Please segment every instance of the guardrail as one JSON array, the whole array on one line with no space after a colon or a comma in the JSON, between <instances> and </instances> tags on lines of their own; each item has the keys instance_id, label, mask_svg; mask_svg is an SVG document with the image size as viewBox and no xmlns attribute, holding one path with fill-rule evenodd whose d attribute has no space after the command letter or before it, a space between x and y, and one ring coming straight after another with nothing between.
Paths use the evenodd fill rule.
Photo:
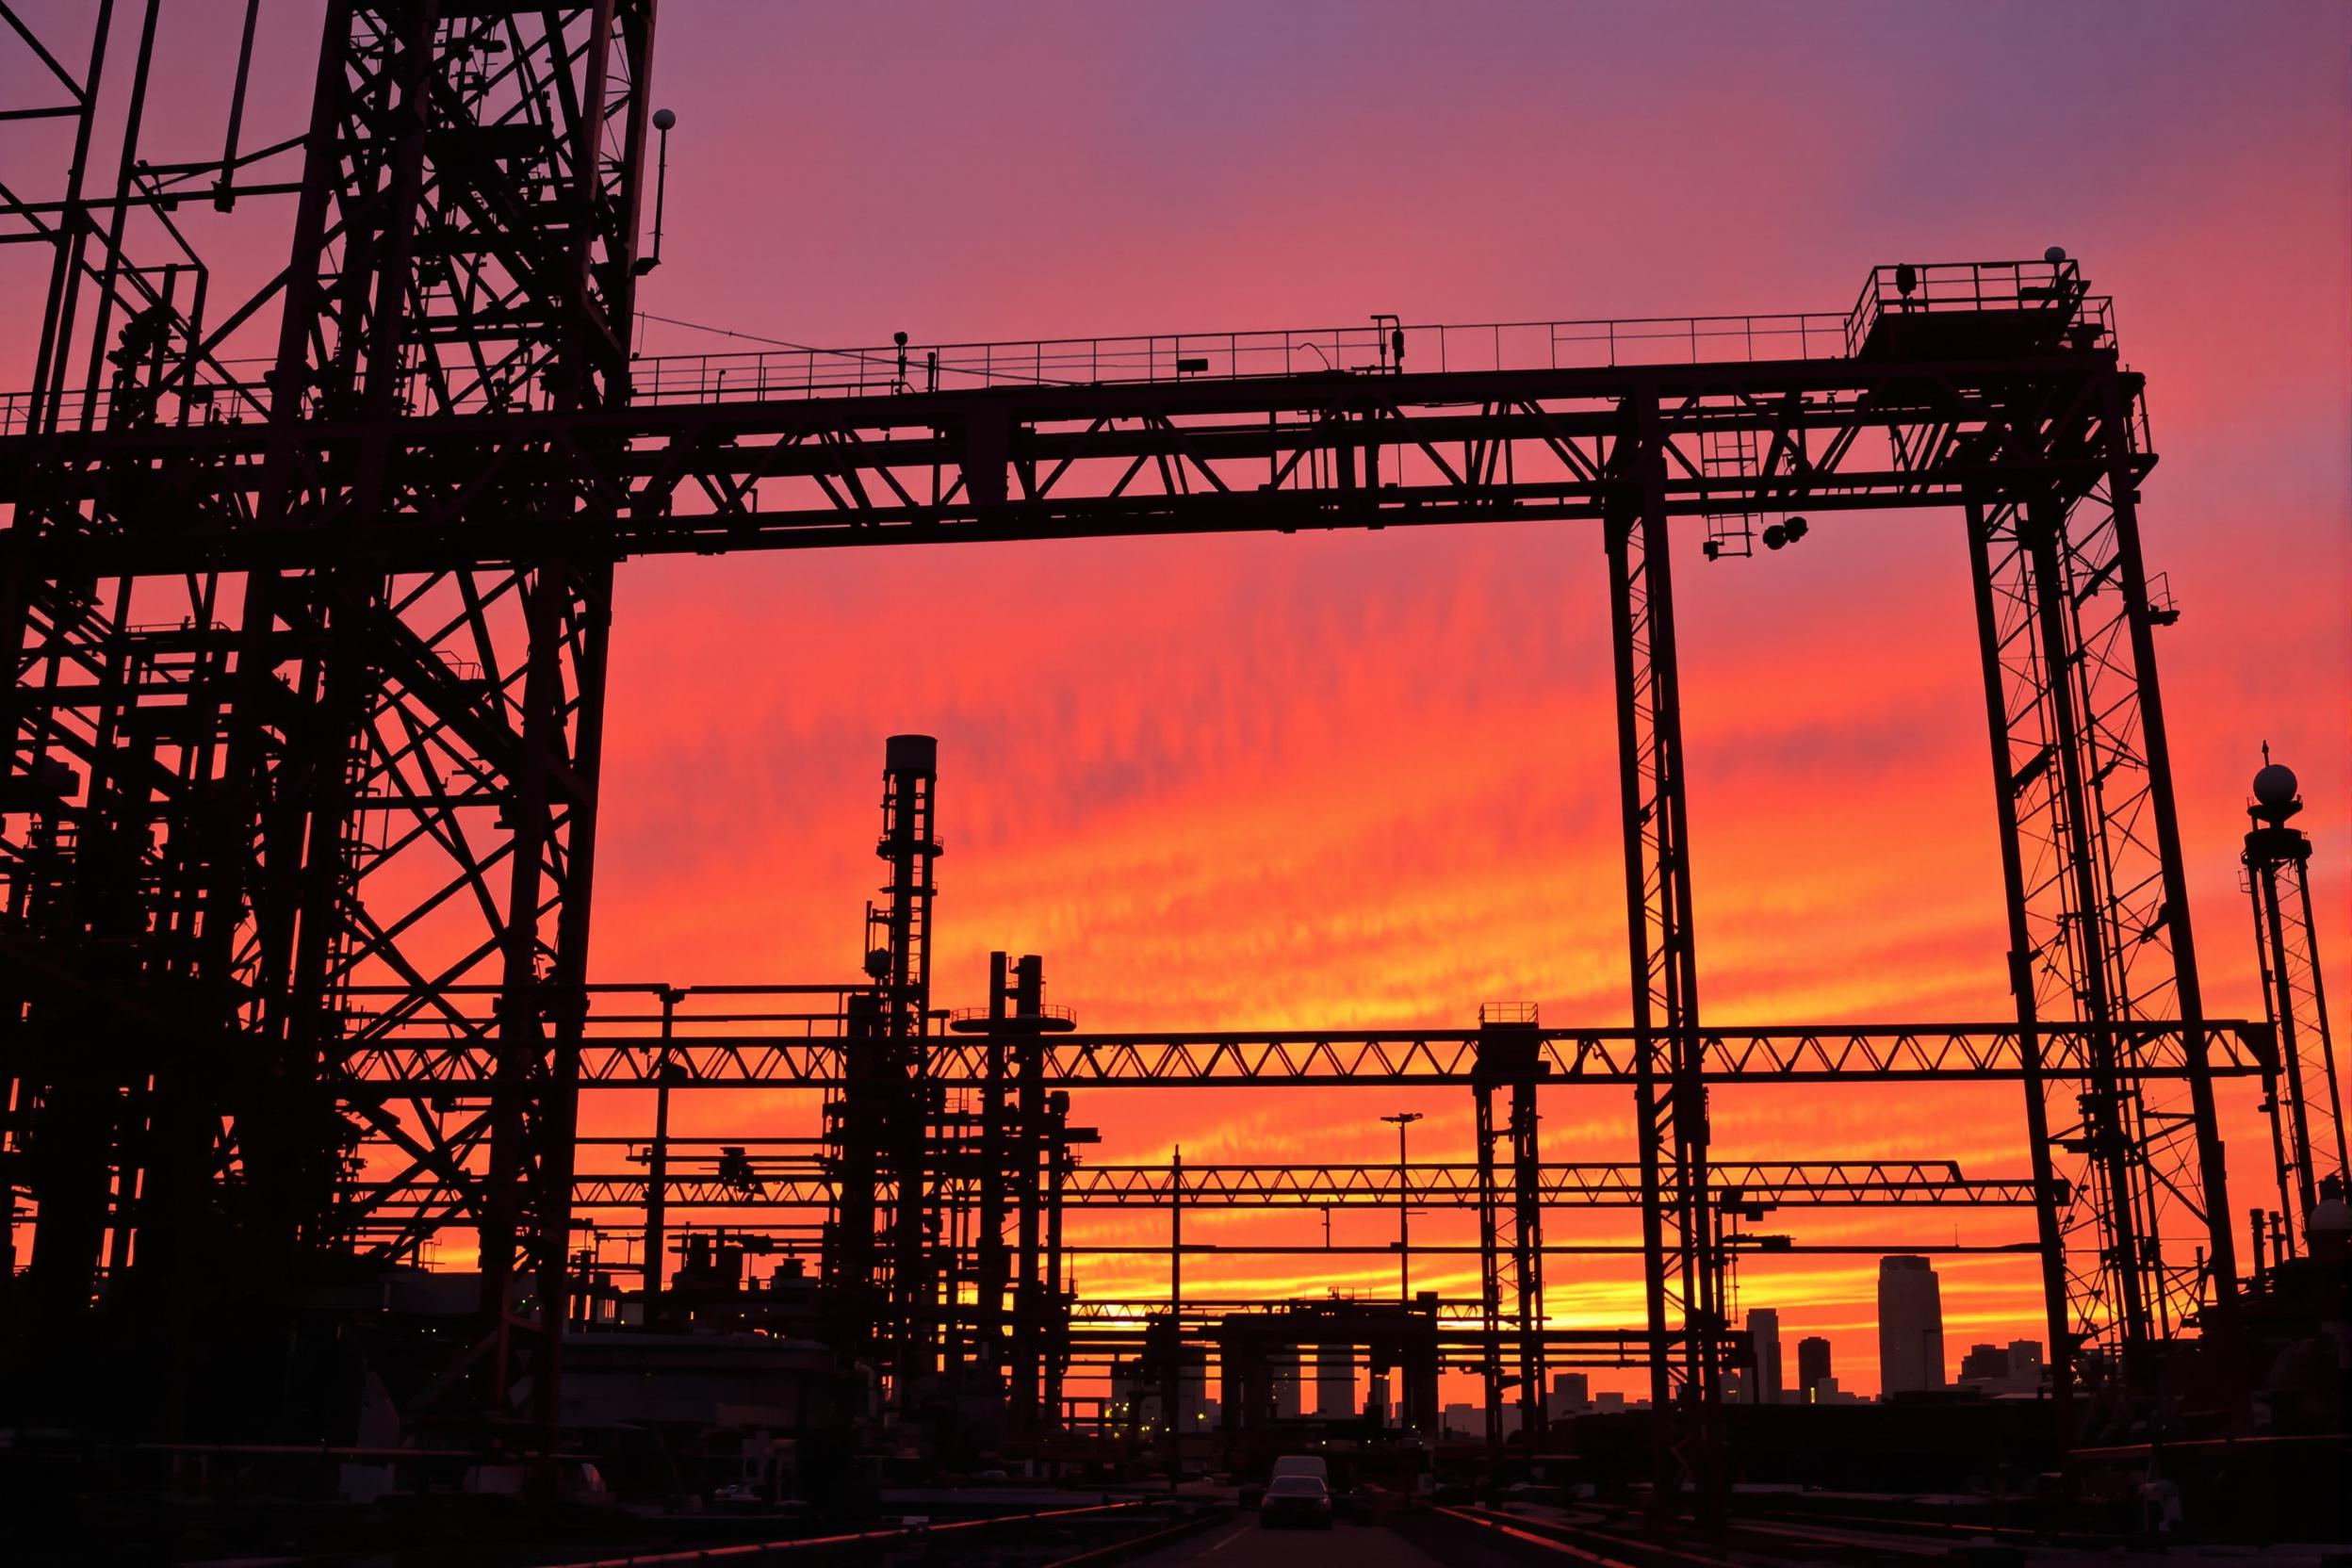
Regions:
<instances>
[{"instance_id":1,"label":"guardrail","mask_svg":"<svg viewBox=\"0 0 2352 1568\"><path fill-rule=\"evenodd\" d=\"M2060 257L2037 261L1891 264L1873 268L1846 320L1845 354L1860 354L1882 318L1960 313L2050 313L2053 326L2077 329L2076 348L2112 348L2115 343L2110 298L2089 295L2077 260Z\"/></svg>"},{"instance_id":2,"label":"guardrail","mask_svg":"<svg viewBox=\"0 0 2352 1568\"><path fill-rule=\"evenodd\" d=\"M881 397L984 388L1093 386L1298 377L1304 375L1603 368L1631 366L1850 358L1860 352L1879 320L1890 315L2052 312L2076 347L2113 347L2112 302L2087 294L2077 261L2064 260L1903 264L1874 268L1848 313L1793 313L1412 325L1383 315L1362 324L1291 329L881 345L843 348L782 345L754 350L640 356L630 363L631 399L637 406L705 405L801 399ZM164 394L156 423L197 426L266 413L272 397L262 360L215 361L225 372ZM532 388L475 379L469 367L452 367L457 412L529 411ZM65 395L57 417L61 426L106 428L115 409L110 390ZM33 407L32 393L0 393L0 436L24 433ZM406 389L410 407L433 403L420 371Z\"/></svg>"}]
</instances>

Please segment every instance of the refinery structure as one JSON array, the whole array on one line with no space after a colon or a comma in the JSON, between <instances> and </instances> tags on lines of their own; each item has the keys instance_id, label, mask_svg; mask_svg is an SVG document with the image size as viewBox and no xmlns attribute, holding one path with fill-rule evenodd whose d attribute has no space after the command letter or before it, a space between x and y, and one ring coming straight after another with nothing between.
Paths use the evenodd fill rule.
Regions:
<instances>
[{"instance_id":1,"label":"refinery structure","mask_svg":"<svg viewBox=\"0 0 2352 1568\"><path fill-rule=\"evenodd\" d=\"M1482 1396L1464 1460L1489 1478L1578 1450L1546 1392L1576 1373L1635 1368L1648 1407L1618 1416L1644 1509L1720 1532L1732 1482L1769 1467L1726 1387L1800 1387L1798 1342L1760 1359L1731 1286L1766 1217L1824 1207L2006 1209L2039 1273L2044 1353L2019 1421L2070 1476L2167 1461L2174 1482L2256 1432L2340 1453L2342 1396L2294 1403L2267 1381L2342 1304L2345 1145L2292 773L2262 766L2243 861L2265 988L2259 1017L2218 1017L2200 988L2196 940L2245 942L2245 911L2191 907L2157 662L2171 601L2141 548L2138 507L2157 453L2104 297L2074 257L1875 266L1845 308L1812 314L1440 327L1385 318L1332 329L653 357L629 353L637 285L658 261L663 144L651 0L549 6L329 3L306 135L275 146L241 142L253 8L218 157L165 163L188 139L148 120L155 0L99 0L65 39L0 14L38 64L0 107L73 130L55 188L0 188L0 237L51 257L36 350L0 400L0 603L15 641L0 808L0 1426L72 1451L161 1454L140 1484L202 1488L188 1460L297 1448L337 1456L346 1502L499 1461L546 1489L583 1452L625 1478L654 1444L670 1477L725 1464L801 1499L860 1496L902 1471L1182 1478L1343 1437L1408 1494L1436 1466L1443 1375L1474 1374ZM1597 1026L1466 997L1460 1027L1122 1034L1046 998L1046 956L998 953L985 980L932 971L955 770L928 735L878 736L874 901L843 912L841 965L760 985L592 981L588 968L613 577L643 556L1503 522L1585 530L1607 555L1629 1021ZM1785 1025L1716 1014L1690 904L1707 857L1687 827L1674 570L1798 545L1825 515L1936 510L1967 537L2014 1007L2001 1018ZM1445 1163L1393 1164L1108 1164L1088 1157L1094 1128L1137 1095L1194 1086L1466 1096L1477 1158ZM1460 1213L1476 1233L1477 1295L1413 1289L1413 1232L1399 1234L1396 1296L1273 1301L1186 1293L1186 1214L1241 1208ZM1809 1096L1882 1084L2008 1086L2023 1133L2024 1168L1965 1174L1923 1126L1906 1157L1726 1164L1710 1153L1709 1091L1774 1084ZM1546 1303L1547 1223L1576 1208L1635 1216L1644 1309L1614 1328L1561 1328ZM1103 1208L1154 1215L1169 1288L1150 1300L1092 1298L1075 1281L1067 1217ZM172 217L202 203L291 231L285 266L252 298L223 297ZM672 1112L692 1098L778 1086L822 1094L820 1130L674 1135ZM1616 1095L1638 1157L1605 1165L1544 1144L1540 1105L1568 1092ZM2225 1088L2266 1105L2276 1188L2228 1191L2216 1104ZM582 1103L626 1090L650 1113L631 1134L581 1136Z\"/></svg>"}]
</instances>

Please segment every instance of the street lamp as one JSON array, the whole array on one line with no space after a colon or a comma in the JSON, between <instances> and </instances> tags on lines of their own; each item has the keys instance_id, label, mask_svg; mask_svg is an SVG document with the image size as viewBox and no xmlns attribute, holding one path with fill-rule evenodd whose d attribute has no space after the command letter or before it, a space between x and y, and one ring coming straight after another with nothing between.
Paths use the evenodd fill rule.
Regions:
<instances>
[{"instance_id":1,"label":"street lamp","mask_svg":"<svg viewBox=\"0 0 2352 1568\"><path fill-rule=\"evenodd\" d=\"M1397 1125L1399 1142L1398 1169L1400 1300L1409 1302L1411 1298L1409 1277L1409 1179L1406 1152L1406 1129L1413 1123L1422 1119L1422 1113L1399 1113L1381 1118L1382 1121Z\"/></svg>"}]
</instances>

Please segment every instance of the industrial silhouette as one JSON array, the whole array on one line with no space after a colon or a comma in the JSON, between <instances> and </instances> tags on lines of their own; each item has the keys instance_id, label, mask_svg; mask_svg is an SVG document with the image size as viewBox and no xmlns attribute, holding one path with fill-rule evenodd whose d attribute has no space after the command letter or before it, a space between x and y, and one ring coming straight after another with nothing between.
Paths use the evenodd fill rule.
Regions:
<instances>
[{"instance_id":1,"label":"industrial silhouette","mask_svg":"<svg viewBox=\"0 0 2352 1568\"><path fill-rule=\"evenodd\" d=\"M82 135L63 192L0 203L56 258L28 384L0 405L1 609L16 638L0 855L8 1173L0 1423L131 1453L328 1452L380 1490L430 1464L545 1494L578 1487L586 1433L788 1404L801 1494L846 1500L885 1460L966 1472L1008 1453L1037 1476L1255 1464L1313 1421L1359 1433L1411 1491L1441 1425L1440 1373L1476 1371L1486 1473L1556 1447L1547 1381L1565 1368L1642 1368L1645 1506L1720 1532L1740 1448L1724 1388L1739 1374L1772 1419L1807 1419L1829 1347L1808 1337L1787 1392L1774 1311L1735 1329L1734 1264L1773 1243L1739 1226L1797 1205L2003 1205L2030 1217L2049 1351L2031 1423L2056 1454L2095 1431L2194 1456L2255 1430L2257 1391L2341 1298L2345 1151L2292 773L2263 767L2245 851L2267 988L2262 1021L2213 1018L2201 992L2156 645L2175 613L2142 552L2138 505L2156 458L2107 301L2075 257L1877 266L1836 313L1444 327L1386 318L1320 330L633 357L636 282L660 262L669 114L654 112L652 0L568 8L332 3L308 136L291 148L241 147L250 19L221 159L156 169L138 159L151 61L141 50L113 179L89 156L106 44L41 84ZM952 759L918 733L883 740L876 901L851 977L756 986L592 984L587 975L614 574L629 556L1451 524L1509 519L1593 530L1607 549L1631 1023L1593 1028L1489 1002L1456 1029L1082 1033L1034 955L996 954L978 1008L937 1006L931 953ZM1674 533L1707 562L1825 549L1877 511L1929 509L1967 534L2015 1009L1998 1021L1754 1026L1703 1009L1674 614ZM1468 1091L1476 1161L1417 1164L1361 1165L1089 1164L1071 1094L1102 1086ZM1987 1181L1937 1158L1727 1165L1710 1150L1709 1087L1779 1083L1815 1095L1887 1083L2015 1085L2032 1168ZM1203 1300L1184 1288L1188 1210L1332 1205L1396 1211L1396 1299ZM126 236L128 219L279 197L297 211L286 270L247 302L208 297L203 269ZM1646 1298L1640 1322L1570 1329L1546 1305L1547 1217L1581 1205L1637 1216ZM1095 1206L1165 1213L1166 1299L1090 1300L1073 1282L1064 1217ZM1880 1354L1888 1390L1943 1388L1942 1315L1926 1255L1881 1263ZM2242 1256L2214 1102L2238 1079L2267 1097L2280 1193ZM816 1142L672 1134L678 1099L774 1085L826 1091ZM1624 1166L1547 1159L1538 1105L1564 1085L1625 1092L1639 1156ZM1414 1209L1475 1213L1478 1298L1413 1290ZM643 1136L581 1140L583 1095L642 1094ZM2340 1433L2343 1411L2264 1394L2280 1437ZM224 355L233 330L275 317L267 366ZM588 1218L636 1236L627 1267L581 1244Z\"/></svg>"}]
</instances>

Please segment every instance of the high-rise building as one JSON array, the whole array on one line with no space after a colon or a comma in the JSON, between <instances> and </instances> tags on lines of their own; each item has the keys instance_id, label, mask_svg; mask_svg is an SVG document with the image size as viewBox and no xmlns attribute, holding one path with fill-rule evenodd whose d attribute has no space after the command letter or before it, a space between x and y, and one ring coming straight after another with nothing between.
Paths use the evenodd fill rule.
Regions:
<instances>
[{"instance_id":1,"label":"high-rise building","mask_svg":"<svg viewBox=\"0 0 2352 1568\"><path fill-rule=\"evenodd\" d=\"M1753 1376L1746 1380L1747 1402L1770 1404L1780 1402L1783 1383L1777 1310L1758 1308L1748 1313L1747 1325L1755 1355Z\"/></svg>"},{"instance_id":2,"label":"high-rise building","mask_svg":"<svg viewBox=\"0 0 2352 1568\"><path fill-rule=\"evenodd\" d=\"M1376 1427L1389 1425L1391 1414L1391 1382L1387 1373L1373 1374L1369 1380L1365 1414Z\"/></svg>"},{"instance_id":3,"label":"high-rise building","mask_svg":"<svg viewBox=\"0 0 2352 1568\"><path fill-rule=\"evenodd\" d=\"M1804 1402L1815 1403L1817 1384L1833 1377L1830 1342L1822 1336L1808 1336L1799 1341L1798 1350L1799 1369L1799 1389Z\"/></svg>"},{"instance_id":4,"label":"high-rise building","mask_svg":"<svg viewBox=\"0 0 2352 1568\"><path fill-rule=\"evenodd\" d=\"M1271 1372L1275 1415L1278 1420L1295 1420L1302 1414L1302 1362L1300 1350L1296 1346L1277 1348L1271 1359Z\"/></svg>"},{"instance_id":5,"label":"high-rise building","mask_svg":"<svg viewBox=\"0 0 2352 1568\"><path fill-rule=\"evenodd\" d=\"M2034 1393L2039 1388L2044 1368L2044 1349L2041 1342L2033 1340L2012 1341L2008 1348L2010 1384L2012 1392Z\"/></svg>"},{"instance_id":6,"label":"high-rise building","mask_svg":"<svg viewBox=\"0 0 2352 1568\"><path fill-rule=\"evenodd\" d=\"M1114 1362L1110 1369L1111 1414L1113 1421L1122 1423L1132 1421L1140 1426L1149 1425L1156 1413L1157 1402L1144 1378L1141 1364L1132 1359Z\"/></svg>"},{"instance_id":7,"label":"high-rise building","mask_svg":"<svg viewBox=\"0 0 2352 1568\"><path fill-rule=\"evenodd\" d=\"M1555 1374L1549 1412L1556 1418L1580 1413L1592 1404L1589 1374L1581 1372L1562 1372Z\"/></svg>"},{"instance_id":8,"label":"high-rise building","mask_svg":"<svg viewBox=\"0 0 2352 1568\"><path fill-rule=\"evenodd\" d=\"M1878 1309L1882 1396L1946 1386L1939 1281L1924 1255L1890 1255L1882 1259L1878 1286Z\"/></svg>"},{"instance_id":9,"label":"high-rise building","mask_svg":"<svg viewBox=\"0 0 2352 1568\"><path fill-rule=\"evenodd\" d=\"M1316 1416L1326 1419L1345 1419L1357 1416L1354 1396L1353 1347L1345 1345L1326 1345L1315 1348Z\"/></svg>"}]
</instances>

